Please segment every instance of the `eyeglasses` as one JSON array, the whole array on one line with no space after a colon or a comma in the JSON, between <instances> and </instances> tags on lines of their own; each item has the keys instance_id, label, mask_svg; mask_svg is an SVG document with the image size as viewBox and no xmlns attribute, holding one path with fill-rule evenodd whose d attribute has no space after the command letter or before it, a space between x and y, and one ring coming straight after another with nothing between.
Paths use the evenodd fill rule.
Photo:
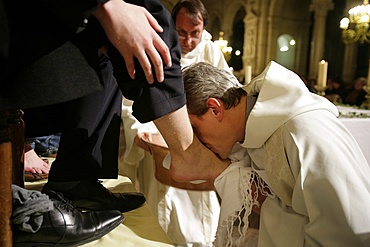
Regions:
<instances>
[{"instance_id":1,"label":"eyeglasses","mask_svg":"<svg viewBox=\"0 0 370 247\"><path fill-rule=\"evenodd\" d=\"M183 31L178 31L178 34L179 40L184 40L189 39L191 41L197 41L201 39L201 32L198 32L198 31L194 33L191 33L189 34Z\"/></svg>"},{"instance_id":2,"label":"eyeglasses","mask_svg":"<svg viewBox=\"0 0 370 247\"><path fill-rule=\"evenodd\" d=\"M184 40L189 39L191 41L196 41L200 40L200 37L185 36L179 35L179 40Z\"/></svg>"}]
</instances>

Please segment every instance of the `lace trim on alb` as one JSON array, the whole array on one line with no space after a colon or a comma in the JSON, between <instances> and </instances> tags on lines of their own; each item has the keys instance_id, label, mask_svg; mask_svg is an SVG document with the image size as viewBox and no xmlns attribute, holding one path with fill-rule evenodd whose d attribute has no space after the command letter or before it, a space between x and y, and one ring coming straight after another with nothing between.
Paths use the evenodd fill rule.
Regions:
<instances>
[{"instance_id":1,"label":"lace trim on alb","mask_svg":"<svg viewBox=\"0 0 370 247\"><path fill-rule=\"evenodd\" d=\"M213 246L220 247L227 247L240 246L246 240L249 223L248 219L252 212L252 208L255 206L259 208L258 195L261 194L265 196L273 197L274 195L269 188L258 175L255 171L247 171L240 179L240 190L242 194L242 204L240 210L236 211L220 224L218 228L215 241ZM251 187L255 187L256 189L254 192Z\"/></svg>"}]
</instances>

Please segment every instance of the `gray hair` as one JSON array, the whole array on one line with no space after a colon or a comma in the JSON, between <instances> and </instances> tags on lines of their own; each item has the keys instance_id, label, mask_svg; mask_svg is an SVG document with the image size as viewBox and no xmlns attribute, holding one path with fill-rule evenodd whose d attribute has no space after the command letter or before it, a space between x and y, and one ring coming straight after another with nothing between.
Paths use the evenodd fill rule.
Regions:
<instances>
[{"instance_id":1,"label":"gray hair","mask_svg":"<svg viewBox=\"0 0 370 247\"><path fill-rule=\"evenodd\" d=\"M186 95L188 113L199 116L205 114L208 109L206 102L210 98L219 98L225 105L226 109L228 109L239 104L241 99L246 93L246 91L240 87L242 86L235 77L230 72L223 69L219 69L205 62L201 62L188 66L183 69L183 76Z\"/></svg>"}]
</instances>

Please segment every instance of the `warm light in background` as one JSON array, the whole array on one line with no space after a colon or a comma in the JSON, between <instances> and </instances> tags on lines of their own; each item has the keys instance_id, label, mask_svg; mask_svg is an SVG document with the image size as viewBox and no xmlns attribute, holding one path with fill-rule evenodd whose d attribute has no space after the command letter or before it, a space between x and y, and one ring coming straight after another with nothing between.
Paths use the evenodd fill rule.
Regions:
<instances>
[{"instance_id":1,"label":"warm light in background","mask_svg":"<svg viewBox=\"0 0 370 247\"><path fill-rule=\"evenodd\" d=\"M229 61L231 57L232 47L226 46L228 45L228 41L224 39L224 32L221 31L219 34L220 35L218 40L215 40L214 43L218 45L223 53L226 60L227 61Z\"/></svg>"},{"instance_id":2,"label":"warm light in background","mask_svg":"<svg viewBox=\"0 0 370 247\"><path fill-rule=\"evenodd\" d=\"M348 44L358 42L362 44L365 42L370 43L370 34L369 30L370 14L370 6L368 0L364 0L363 4L352 8L348 11L349 17L344 17L340 22L340 27L342 30L342 38L344 43Z\"/></svg>"}]
</instances>

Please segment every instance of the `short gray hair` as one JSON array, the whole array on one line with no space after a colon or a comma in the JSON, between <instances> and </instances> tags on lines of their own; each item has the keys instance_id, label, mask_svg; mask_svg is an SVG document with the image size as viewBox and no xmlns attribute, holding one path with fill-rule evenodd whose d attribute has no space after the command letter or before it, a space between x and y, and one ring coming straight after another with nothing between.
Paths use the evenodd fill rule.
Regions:
<instances>
[{"instance_id":1,"label":"short gray hair","mask_svg":"<svg viewBox=\"0 0 370 247\"><path fill-rule=\"evenodd\" d=\"M242 86L235 77L230 72L223 69L219 69L205 62L201 62L188 66L183 69L183 76L186 95L188 113L198 116L205 114L208 109L206 102L210 98L219 98L225 105L226 109L228 109L239 104L241 99L246 93L246 91L240 87Z\"/></svg>"}]
</instances>

